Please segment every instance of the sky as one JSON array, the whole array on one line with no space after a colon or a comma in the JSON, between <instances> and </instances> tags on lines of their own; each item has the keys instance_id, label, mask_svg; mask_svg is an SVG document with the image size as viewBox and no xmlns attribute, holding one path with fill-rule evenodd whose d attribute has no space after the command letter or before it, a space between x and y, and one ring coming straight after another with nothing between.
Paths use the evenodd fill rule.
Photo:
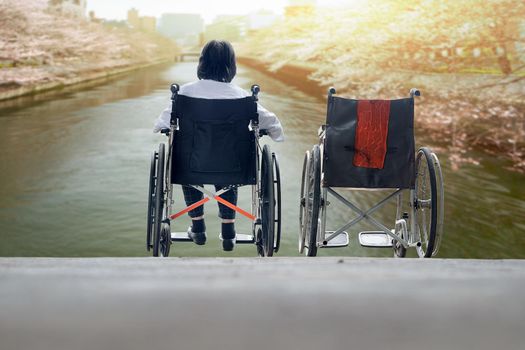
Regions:
<instances>
[{"instance_id":1,"label":"sky","mask_svg":"<svg viewBox=\"0 0 525 350\"><path fill-rule=\"evenodd\" d=\"M87 7L88 11L94 11L96 16L100 18L121 20L126 18L128 9L135 8L139 10L139 15L160 17L162 13L174 12L183 13L197 13L201 14L206 23L210 23L217 15L226 14L230 15L245 14L262 9L271 10L278 14L282 13L284 7L290 2L287 0L87 0ZM336 5L346 2L352 2L352 0L317 0L317 5Z\"/></svg>"}]
</instances>

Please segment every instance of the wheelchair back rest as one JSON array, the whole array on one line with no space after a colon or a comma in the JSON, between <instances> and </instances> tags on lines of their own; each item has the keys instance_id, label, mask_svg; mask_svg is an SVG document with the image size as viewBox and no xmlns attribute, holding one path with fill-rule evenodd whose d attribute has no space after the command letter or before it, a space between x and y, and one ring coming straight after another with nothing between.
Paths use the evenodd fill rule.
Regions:
<instances>
[{"instance_id":1,"label":"wheelchair back rest","mask_svg":"<svg viewBox=\"0 0 525 350\"><path fill-rule=\"evenodd\" d=\"M394 100L358 100L346 99L330 95L328 102L324 159L324 185L331 187L374 188L413 188L415 178L415 148L413 124L414 120L414 102L413 98Z\"/></svg>"},{"instance_id":2,"label":"wheelchair back rest","mask_svg":"<svg viewBox=\"0 0 525 350\"><path fill-rule=\"evenodd\" d=\"M172 183L181 184L217 184L222 185L245 184L254 184L256 180L256 155L255 134L248 129L251 120L258 121L257 112L257 105L253 97L249 97L238 99L203 99L179 95L176 101L175 115L178 120L179 130L174 133L172 149L172 168L171 177Z\"/></svg>"}]
</instances>

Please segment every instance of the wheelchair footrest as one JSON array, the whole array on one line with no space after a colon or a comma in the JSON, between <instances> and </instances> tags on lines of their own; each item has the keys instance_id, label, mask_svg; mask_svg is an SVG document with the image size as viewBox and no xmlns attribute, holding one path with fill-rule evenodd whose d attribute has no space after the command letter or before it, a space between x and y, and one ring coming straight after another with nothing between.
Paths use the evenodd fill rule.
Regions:
<instances>
[{"instance_id":1,"label":"wheelchair footrest","mask_svg":"<svg viewBox=\"0 0 525 350\"><path fill-rule=\"evenodd\" d=\"M360 245L364 247L387 248L392 247L392 238L383 231L364 231L360 232L358 236Z\"/></svg>"},{"instance_id":2,"label":"wheelchair footrest","mask_svg":"<svg viewBox=\"0 0 525 350\"><path fill-rule=\"evenodd\" d=\"M188 236L187 232L171 232L171 237L172 241L192 241Z\"/></svg>"},{"instance_id":3,"label":"wheelchair footrest","mask_svg":"<svg viewBox=\"0 0 525 350\"><path fill-rule=\"evenodd\" d=\"M329 241L326 241L326 239L330 237L335 231L325 231L325 240L322 245L320 246L323 248L337 248L344 247L348 246L349 242L349 238L348 233L344 231Z\"/></svg>"},{"instance_id":4,"label":"wheelchair footrest","mask_svg":"<svg viewBox=\"0 0 525 350\"><path fill-rule=\"evenodd\" d=\"M171 237L172 241L190 242L192 241L188 236L187 232L171 232ZM253 244L254 242L253 236L250 234L237 234L236 237L236 243L239 244Z\"/></svg>"},{"instance_id":5,"label":"wheelchair footrest","mask_svg":"<svg viewBox=\"0 0 525 350\"><path fill-rule=\"evenodd\" d=\"M255 242L252 234L236 234L236 243L239 244L252 244Z\"/></svg>"}]
</instances>

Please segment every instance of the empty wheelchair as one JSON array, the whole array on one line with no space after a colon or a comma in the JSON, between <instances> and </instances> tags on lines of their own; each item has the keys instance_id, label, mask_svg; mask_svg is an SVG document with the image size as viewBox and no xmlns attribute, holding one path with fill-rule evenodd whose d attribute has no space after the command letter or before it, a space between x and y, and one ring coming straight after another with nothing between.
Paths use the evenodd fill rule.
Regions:
<instances>
[{"instance_id":1,"label":"empty wheelchair","mask_svg":"<svg viewBox=\"0 0 525 350\"><path fill-rule=\"evenodd\" d=\"M415 151L414 128L414 98L421 95L418 89L411 89L409 98L393 100L357 100L335 97L335 88L329 88L326 124L319 128L319 144L306 152L303 168L300 201L299 251L309 256L316 256L319 248L342 247L347 246L349 242L347 230L363 220L374 227L374 231L360 232L358 236L360 244L365 247L393 247L394 256L405 257L408 248L415 248L419 257L433 257L438 251L443 233L444 199L443 176L438 158L427 146ZM327 211L329 207L329 195L358 214L337 230L327 230ZM358 190L382 190L389 191L387 196L368 209L362 209L340 194L343 189ZM397 205L396 216L389 228L371 215L391 200L395 200Z\"/></svg>"},{"instance_id":2,"label":"empty wheelchair","mask_svg":"<svg viewBox=\"0 0 525 350\"><path fill-rule=\"evenodd\" d=\"M172 98L171 128L160 131L168 137L168 144L161 143L151 158L148 199L146 246L153 256L169 256L172 241L191 241L186 232L172 232L172 224L174 220L213 199L253 221L251 234L236 234L236 242L255 244L259 256L271 256L279 250L281 231L281 207L280 174L277 158L268 145L261 146L258 139L267 133L259 129L257 107L259 89L257 85L252 86L252 95L244 98L236 99L204 99L178 95L179 87L176 83L171 86ZM173 199L173 184L189 185L203 193L203 199L176 213L172 213ZM250 211L246 211L220 197L225 192L244 185L252 185L252 203ZM222 189L216 192L209 191L201 185L207 184L224 184Z\"/></svg>"}]
</instances>

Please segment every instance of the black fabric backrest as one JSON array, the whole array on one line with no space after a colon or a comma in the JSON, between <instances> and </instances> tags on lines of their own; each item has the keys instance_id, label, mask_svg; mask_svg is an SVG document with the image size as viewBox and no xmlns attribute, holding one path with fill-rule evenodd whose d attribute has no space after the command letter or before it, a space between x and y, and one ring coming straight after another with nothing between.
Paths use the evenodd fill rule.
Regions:
<instances>
[{"instance_id":1,"label":"black fabric backrest","mask_svg":"<svg viewBox=\"0 0 525 350\"><path fill-rule=\"evenodd\" d=\"M248 129L251 120L258 121L257 104L252 96L239 99L203 99L177 95L175 114L179 123L179 130L175 132L173 140L172 167L171 181L175 184L196 184L240 185L255 184L256 178L256 150L254 133Z\"/></svg>"},{"instance_id":2,"label":"black fabric backrest","mask_svg":"<svg viewBox=\"0 0 525 350\"><path fill-rule=\"evenodd\" d=\"M334 187L373 188L414 188L415 172L414 165L415 161L414 122L414 98L409 98L390 101L390 109L388 123L388 130L386 138L386 154L383 168L369 168L355 165L354 158L356 151L355 147L359 100L347 99L331 96L328 101L326 134L323 159L324 177L323 186Z\"/></svg>"}]
</instances>

